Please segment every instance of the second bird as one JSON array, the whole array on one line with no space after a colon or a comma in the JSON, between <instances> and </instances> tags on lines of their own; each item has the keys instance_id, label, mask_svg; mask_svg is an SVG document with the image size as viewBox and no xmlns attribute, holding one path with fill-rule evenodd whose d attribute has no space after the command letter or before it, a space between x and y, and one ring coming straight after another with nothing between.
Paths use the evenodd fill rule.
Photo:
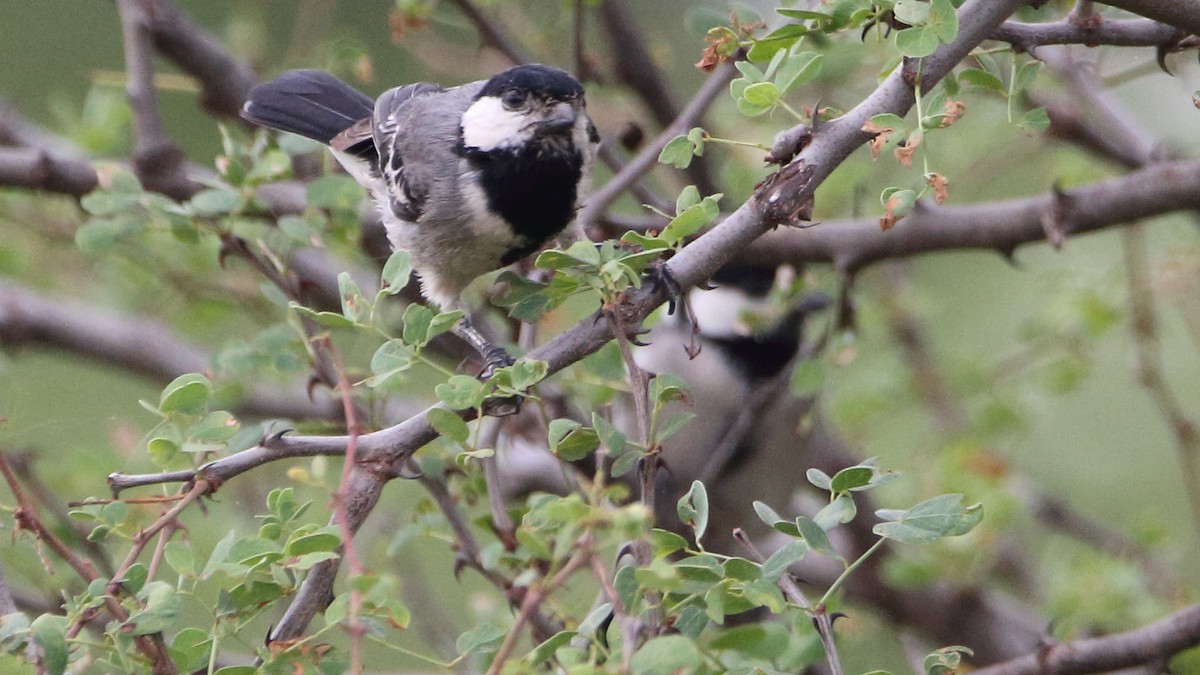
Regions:
<instances>
[{"instance_id":1,"label":"second bird","mask_svg":"<svg viewBox=\"0 0 1200 675\"><path fill-rule=\"evenodd\" d=\"M514 67L489 79L446 89L432 83L416 83L385 91L376 102L328 73L314 70L290 71L252 90L242 116L256 124L304 136L327 144L344 169L373 194L393 248L410 251L425 297L444 311L466 310L459 295L478 276L518 261L555 238L562 244L581 236L574 221L600 137L586 112L583 87L574 77L558 69L534 64ZM512 361L505 352L490 343L464 318L453 330L483 356L486 374Z\"/></svg>"}]
</instances>

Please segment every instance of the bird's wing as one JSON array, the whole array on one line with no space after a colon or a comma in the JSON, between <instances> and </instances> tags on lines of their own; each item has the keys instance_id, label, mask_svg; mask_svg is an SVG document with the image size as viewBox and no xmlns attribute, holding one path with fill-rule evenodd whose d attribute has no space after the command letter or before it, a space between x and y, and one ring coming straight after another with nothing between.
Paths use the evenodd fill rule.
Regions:
<instances>
[{"instance_id":1,"label":"bird's wing","mask_svg":"<svg viewBox=\"0 0 1200 675\"><path fill-rule=\"evenodd\" d=\"M416 222L422 212L426 191L422 186L411 181L405 170L403 154L399 150L398 140L408 132L407 127L414 122L408 112L416 100L444 92L441 86L431 83L416 83L387 90L377 100L373 117L358 124L356 133L357 143L370 145L378 157L378 171L384 183L392 212L400 219L410 222Z\"/></svg>"}]
</instances>

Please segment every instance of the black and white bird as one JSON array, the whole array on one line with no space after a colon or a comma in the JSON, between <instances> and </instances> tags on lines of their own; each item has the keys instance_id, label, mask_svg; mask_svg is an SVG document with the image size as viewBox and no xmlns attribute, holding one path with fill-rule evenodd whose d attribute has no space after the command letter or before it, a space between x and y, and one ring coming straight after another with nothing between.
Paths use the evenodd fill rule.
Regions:
<instances>
[{"instance_id":1,"label":"black and white bird","mask_svg":"<svg viewBox=\"0 0 1200 675\"><path fill-rule=\"evenodd\" d=\"M413 83L386 91L375 101L329 74L318 70L293 70L253 89L241 115L255 124L304 136L328 144L337 160L374 197L393 248L409 251L425 297L443 311L464 310L460 294L478 276L518 261L553 240L563 245L582 235L574 221L600 138L586 111L583 86L566 71L535 64L515 67L490 78L447 89L432 83ZM484 357L485 373L512 362L506 352L490 343L464 318L453 330Z\"/></svg>"}]
</instances>

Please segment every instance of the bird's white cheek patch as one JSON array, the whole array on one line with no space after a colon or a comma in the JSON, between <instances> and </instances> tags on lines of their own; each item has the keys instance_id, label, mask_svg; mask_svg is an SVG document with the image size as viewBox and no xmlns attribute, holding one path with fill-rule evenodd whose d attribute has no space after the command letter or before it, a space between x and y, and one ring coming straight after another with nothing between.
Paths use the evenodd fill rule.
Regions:
<instances>
[{"instance_id":1,"label":"bird's white cheek patch","mask_svg":"<svg viewBox=\"0 0 1200 675\"><path fill-rule=\"evenodd\" d=\"M501 148L517 146L523 144L532 133L524 128L529 124L528 116L522 112L506 110L497 97L483 97L473 103L462 116L461 124L464 146L486 152Z\"/></svg>"},{"instance_id":2,"label":"bird's white cheek patch","mask_svg":"<svg viewBox=\"0 0 1200 675\"><path fill-rule=\"evenodd\" d=\"M712 338L731 338L749 335L750 331L741 318L743 311L752 311L768 304L764 301L757 300L735 288L721 287L699 293L694 293L689 296L690 307L702 335Z\"/></svg>"}]
</instances>

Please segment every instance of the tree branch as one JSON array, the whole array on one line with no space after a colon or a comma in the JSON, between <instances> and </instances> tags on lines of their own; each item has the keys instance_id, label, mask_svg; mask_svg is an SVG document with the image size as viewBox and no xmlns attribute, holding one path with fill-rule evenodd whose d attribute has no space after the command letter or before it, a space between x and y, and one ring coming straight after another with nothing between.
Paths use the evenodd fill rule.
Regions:
<instances>
[{"instance_id":1,"label":"tree branch","mask_svg":"<svg viewBox=\"0 0 1200 675\"><path fill-rule=\"evenodd\" d=\"M1084 25L1068 20L1046 23L1026 23L1006 20L993 34L991 38L1009 43L1023 51L1030 52L1038 45L1079 44L1090 46L1104 45L1141 47L1171 45L1187 35L1186 31L1164 23L1148 19L1132 19L1122 20L1104 19L1093 25Z\"/></svg>"},{"instance_id":2,"label":"tree branch","mask_svg":"<svg viewBox=\"0 0 1200 675\"><path fill-rule=\"evenodd\" d=\"M515 65L530 62L529 58L523 51L498 24L486 16L478 6L471 0L451 0L475 27L485 45L494 49Z\"/></svg>"},{"instance_id":3,"label":"tree branch","mask_svg":"<svg viewBox=\"0 0 1200 675\"><path fill-rule=\"evenodd\" d=\"M31 342L37 342L85 356L144 375L165 383L184 373L208 371L211 367L211 355L201 347L183 340L162 323L98 307L94 304L62 299L53 300L13 282L0 281L0 343L11 346ZM335 404L328 399L317 402L302 396L289 396L264 388L254 388L247 392L236 407L241 412L263 417L283 417L293 419L328 419L337 416Z\"/></svg>"},{"instance_id":4,"label":"tree branch","mask_svg":"<svg viewBox=\"0 0 1200 675\"><path fill-rule=\"evenodd\" d=\"M250 89L259 81L248 64L231 56L214 36L191 19L170 0L150 0L146 14L153 45L161 54L172 61L183 71L197 80L201 87L199 103L209 113L217 116L237 118Z\"/></svg>"},{"instance_id":5,"label":"tree branch","mask_svg":"<svg viewBox=\"0 0 1200 675\"><path fill-rule=\"evenodd\" d=\"M922 202L893 229L883 233L876 220L830 221L812 229L771 231L745 250L739 259L765 264L830 262L851 274L875 262L942 250L987 249L1009 256L1019 245L1046 240L1045 220L1060 212L1066 215L1064 233L1080 234L1180 210L1200 208L1200 161L1166 162L1063 192L1051 192L1036 196L964 206L937 206Z\"/></svg>"},{"instance_id":6,"label":"tree branch","mask_svg":"<svg viewBox=\"0 0 1200 675\"><path fill-rule=\"evenodd\" d=\"M151 22L153 0L115 0L122 25L126 74L126 95L129 102L133 120L133 164L135 172L143 184L157 191L186 191L192 184L185 174L183 153L167 134L159 112L154 79Z\"/></svg>"},{"instance_id":7,"label":"tree branch","mask_svg":"<svg viewBox=\"0 0 1200 675\"><path fill-rule=\"evenodd\" d=\"M603 0L598 10L611 44L617 78L637 94L650 111L656 123L665 130L680 116L679 106L663 74L663 70L655 63L647 48L645 37L639 28L633 14L625 0ZM720 192L704 158L696 158L686 170L689 179L705 195ZM692 124L702 124L702 120L698 117Z\"/></svg>"},{"instance_id":8,"label":"tree branch","mask_svg":"<svg viewBox=\"0 0 1200 675\"><path fill-rule=\"evenodd\" d=\"M1101 0L1102 4L1116 7L1141 16L1182 29L1192 34L1200 34L1200 0Z\"/></svg>"},{"instance_id":9,"label":"tree branch","mask_svg":"<svg viewBox=\"0 0 1200 675\"><path fill-rule=\"evenodd\" d=\"M1200 644L1200 605L1194 605L1147 626L1122 633L1041 647L1035 652L1009 661L973 671L974 675L1076 675L1105 672L1147 664L1170 657L1190 647Z\"/></svg>"}]
</instances>

